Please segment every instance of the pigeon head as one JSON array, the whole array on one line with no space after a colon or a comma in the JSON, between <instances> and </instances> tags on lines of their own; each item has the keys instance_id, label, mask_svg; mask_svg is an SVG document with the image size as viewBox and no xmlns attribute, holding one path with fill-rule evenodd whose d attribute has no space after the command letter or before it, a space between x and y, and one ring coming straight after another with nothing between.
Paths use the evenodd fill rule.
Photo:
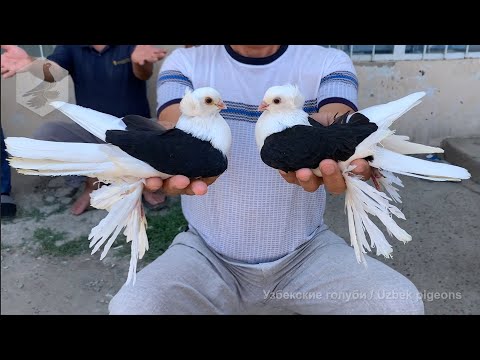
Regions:
<instances>
[{"instance_id":1,"label":"pigeon head","mask_svg":"<svg viewBox=\"0 0 480 360\"><path fill-rule=\"evenodd\" d=\"M270 87L265 93L263 100L258 109L260 111L268 111L272 113L280 113L297 110L302 108L305 101L303 96L296 85L286 84L288 85Z\"/></svg>"},{"instance_id":2,"label":"pigeon head","mask_svg":"<svg viewBox=\"0 0 480 360\"><path fill-rule=\"evenodd\" d=\"M194 90L186 89L185 94L180 103L180 109L182 114L174 127L202 140L209 141L215 148L219 150L226 156L231 146L232 137L230 129L227 123L220 113L221 110L226 108L219 92L211 87L202 87Z\"/></svg>"},{"instance_id":3,"label":"pigeon head","mask_svg":"<svg viewBox=\"0 0 480 360\"><path fill-rule=\"evenodd\" d=\"M187 88L184 96L180 103L180 109L182 113L187 116L197 116L206 117L216 115L221 110L226 108L218 91L210 87L201 87L203 88L198 88L193 91Z\"/></svg>"}]
</instances>

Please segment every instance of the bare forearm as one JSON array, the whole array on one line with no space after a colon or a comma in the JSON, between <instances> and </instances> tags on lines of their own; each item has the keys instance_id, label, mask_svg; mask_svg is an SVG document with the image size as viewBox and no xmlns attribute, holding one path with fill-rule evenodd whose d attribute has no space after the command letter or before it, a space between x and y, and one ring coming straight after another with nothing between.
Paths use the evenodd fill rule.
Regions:
<instances>
[{"instance_id":1,"label":"bare forearm","mask_svg":"<svg viewBox=\"0 0 480 360\"><path fill-rule=\"evenodd\" d=\"M142 80L147 80L152 76L153 72L153 64L148 62L146 62L142 65L137 64L139 63L132 63L134 75L139 79Z\"/></svg>"},{"instance_id":2,"label":"bare forearm","mask_svg":"<svg viewBox=\"0 0 480 360\"><path fill-rule=\"evenodd\" d=\"M158 123L168 129L169 129L173 128L176 124L181 114L179 104L172 104L161 111L158 118Z\"/></svg>"},{"instance_id":3,"label":"bare forearm","mask_svg":"<svg viewBox=\"0 0 480 360\"><path fill-rule=\"evenodd\" d=\"M355 111L350 107L341 103L330 103L332 104L327 104L321 107L318 112L311 115L311 119L312 118L320 123L325 126L330 125L333 121L336 115L340 116L347 112L353 113Z\"/></svg>"}]
</instances>

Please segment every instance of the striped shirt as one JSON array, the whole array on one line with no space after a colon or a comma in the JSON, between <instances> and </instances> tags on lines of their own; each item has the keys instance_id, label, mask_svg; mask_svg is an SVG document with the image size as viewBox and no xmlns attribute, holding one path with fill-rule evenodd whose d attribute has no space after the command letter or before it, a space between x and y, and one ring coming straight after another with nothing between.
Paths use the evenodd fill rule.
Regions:
<instances>
[{"instance_id":1,"label":"striped shirt","mask_svg":"<svg viewBox=\"0 0 480 360\"><path fill-rule=\"evenodd\" d=\"M233 139L232 148L228 157L229 167L209 189L205 196L182 196L182 209L190 227L196 230L211 248L223 255L241 262L252 263L270 262L283 257L313 237L324 228L325 191L322 185L315 193L306 192L299 186L287 183L278 172L262 162L255 141L254 128L260 113L257 109L268 87L289 83L298 85L306 100L304 108L308 114L316 112L320 106L330 103L343 103L356 110L358 86L355 70L350 58L343 51L315 46L283 46L274 54L265 58L246 58L234 52L229 46L205 45L187 49L176 49L165 60L159 73L157 83L157 114L168 105L180 102L186 87L193 89L208 86L212 87L219 91L228 108L220 112L231 128Z\"/></svg>"}]
</instances>

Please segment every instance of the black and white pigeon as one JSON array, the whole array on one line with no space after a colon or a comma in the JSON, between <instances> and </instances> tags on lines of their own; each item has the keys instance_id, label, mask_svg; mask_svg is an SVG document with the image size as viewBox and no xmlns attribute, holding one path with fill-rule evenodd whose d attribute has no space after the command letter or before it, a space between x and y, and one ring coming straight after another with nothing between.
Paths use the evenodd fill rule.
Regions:
<instances>
[{"instance_id":1,"label":"black and white pigeon","mask_svg":"<svg viewBox=\"0 0 480 360\"><path fill-rule=\"evenodd\" d=\"M128 242L132 241L130 266L127 282L135 282L137 261L142 258L148 247L148 239L146 233L146 220L142 202L142 193L146 178L153 177L168 178L174 175L182 175L192 178L208 177L221 175L228 167L227 155L230 149L232 138L229 126L220 114L220 110L226 108L218 91L212 88L204 87L193 91L187 90L180 104L181 115L174 129L166 130L152 120L135 115L131 115L120 118L76 105L56 101L51 104L89 132L105 142L104 144L51 142L18 137L10 137L5 140L11 166L17 169L21 174L49 176L82 175L97 178L102 182L109 184L91 192L91 205L96 208L108 210L108 214L91 232L89 236L92 255L105 243L101 256L102 260L123 228Z\"/></svg>"},{"instance_id":2,"label":"black and white pigeon","mask_svg":"<svg viewBox=\"0 0 480 360\"><path fill-rule=\"evenodd\" d=\"M337 161L346 182L345 206L347 211L351 243L354 248L357 261L366 264L363 254L375 247L377 255L391 257L392 247L378 227L369 219L368 214L376 215L385 226L389 234L404 242L411 241L411 236L397 225L391 215L404 219L404 214L396 207L390 203L390 199L402 203L395 184L404 187L401 181L394 173L437 181L457 181L470 178L469 172L461 167L418 159L406 154L435 153L443 153L443 149L410 142L407 136L395 135L393 130L389 128L395 120L421 102L426 92L417 92L388 103L367 108L351 114L344 114L336 118L332 125L324 126L308 116L303 110L304 99L297 86L289 85L275 86L268 89L259 108L263 112L257 121L255 131L256 141L263 162L273 168L287 171L295 171L302 168L310 168L318 176L322 176L318 164L325 159L332 159ZM381 177L373 179L376 189L350 172L354 167L350 162L362 158L366 159ZM365 229L370 236L370 245L366 239ZM382 186L391 197L380 190Z\"/></svg>"}]
</instances>

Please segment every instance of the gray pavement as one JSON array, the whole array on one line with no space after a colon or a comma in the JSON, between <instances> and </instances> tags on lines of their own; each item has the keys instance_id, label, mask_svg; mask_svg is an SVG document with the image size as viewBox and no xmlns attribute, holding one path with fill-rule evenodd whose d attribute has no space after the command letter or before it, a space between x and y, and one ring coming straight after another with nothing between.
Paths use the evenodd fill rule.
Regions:
<instances>
[{"instance_id":1,"label":"gray pavement","mask_svg":"<svg viewBox=\"0 0 480 360\"><path fill-rule=\"evenodd\" d=\"M467 168L471 173L472 179L478 183L480 183L480 136L474 136L470 137L454 137L443 139L441 146L445 151L445 160L453 164Z\"/></svg>"},{"instance_id":2,"label":"gray pavement","mask_svg":"<svg viewBox=\"0 0 480 360\"><path fill-rule=\"evenodd\" d=\"M417 287L422 294L427 314L480 314L480 185L470 180L461 183L443 183L405 177L401 177L405 187L400 191L403 203L398 206L407 218L396 222L414 238L405 244L393 238L387 238L394 248L392 260L370 254L390 266L409 278ZM349 239L347 220L343 212L344 196L328 196L325 220L332 230L345 239ZM381 230L385 230L379 222L375 221Z\"/></svg>"}]
</instances>

